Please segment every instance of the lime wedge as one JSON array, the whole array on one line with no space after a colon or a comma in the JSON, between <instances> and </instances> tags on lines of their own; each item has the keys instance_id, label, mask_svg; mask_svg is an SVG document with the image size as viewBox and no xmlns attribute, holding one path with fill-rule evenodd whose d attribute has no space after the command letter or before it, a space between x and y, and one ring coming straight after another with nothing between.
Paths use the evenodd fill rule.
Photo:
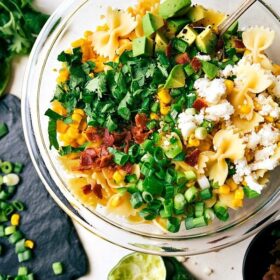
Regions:
<instances>
[{"instance_id":1,"label":"lime wedge","mask_svg":"<svg viewBox=\"0 0 280 280\"><path fill-rule=\"evenodd\" d=\"M108 280L166 280L166 269L163 260L160 256L149 255L140 253L134 253L129 255L128 255L121 259L119 263L112 269L108 276Z\"/></svg>"}]
</instances>

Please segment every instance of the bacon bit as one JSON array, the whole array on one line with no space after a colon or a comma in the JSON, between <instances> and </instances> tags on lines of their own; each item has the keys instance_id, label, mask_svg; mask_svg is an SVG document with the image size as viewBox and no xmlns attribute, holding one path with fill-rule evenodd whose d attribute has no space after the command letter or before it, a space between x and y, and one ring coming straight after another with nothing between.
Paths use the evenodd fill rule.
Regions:
<instances>
[{"instance_id":1,"label":"bacon bit","mask_svg":"<svg viewBox=\"0 0 280 280\"><path fill-rule=\"evenodd\" d=\"M216 49L217 51L221 50L224 46L224 41L221 39L219 39L217 43Z\"/></svg>"},{"instance_id":2,"label":"bacon bit","mask_svg":"<svg viewBox=\"0 0 280 280\"><path fill-rule=\"evenodd\" d=\"M165 53L168 58L171 57L172 53L172 43L170 42L167 46L165 52Z\"/></svg>"},{"instance_id":3,"label":"bacon bit","mask_svg":"<svg viewBox=\"0 0 280 280\"><path fill-rule=\"evenodd\" d=\"M195 72L198 72L201 68L202 65L201 64L200 60L196 57L194 57L191 61L190 63Z\"/></svg>"},{"instance_id":4,"label":"bacon bit","mask_svg":"<svg viewBox=\"0 0 280 280\"><path fill-rule=\"evenodd\" d=\"M122 168L126 173L131 174L133 170L133 164L128 162L129 163L127 163L123 166L122 167Z\"/></svg>"},{"instance_id":5,"label":"bacon bit","mask_svg":"<svg viewBox=\"0 0 280 280\"><path fill-rule=\"evenodd\" d=\"M89 141L93 142L97 142L101 141L101 137L98 132L96 128L92 127L88 127L86 131L85 132L86 135Z\"/></svg>"},{"instance_id":6,"label":"bacon bit","mask_svg":"<svg viewBox=\"0 0 280 280\"><path fill-rule=\"evenodd\" d=\"M108 129L107 128L104 130L103 143L104 145L108 147L112 146L113 145L115 140L114 139L113 135L109 133Z\"/></svg>"},{"instance_id":7,"label":"bacon bit","mask_svg":"<svg viewBox=\"0 0 280 280\"><path fill-rule=\"evenodd\" d=\"M198 163L198 159L201 152L199 149L196 149L193 151L186 157L185 162L191 166L193 167Z\"/></svg>"},{"instance_id":8,"label":"bacon bit","mask_svg":"<svg viewBox=\"0 0 280 280\"><path fill-rule=\"evenodd\" d=\"M84 193L86 195L90 194L92 191L92 190L91 186L92 188L91 184L88 184L82 187L83 194Z\"/></svg>"},{"instance_id":9,"label":"bacon bit","mask_svg":"<svg viewBox=\"0 0 280 280\"><path fill-rule=\"evenodd\" d=\"M92 189L93 193L100 199L103 199L102 186L99 184L95 184Z\"/></svg>"},{"instance_id":10,"label":"bacon bit","mask_svg":"<svg viewBox=\"0 0 280 280\"><path fill-rule=\"evenodd\" d=\"M208 107L208 105L206 101L202 98L197 98L194 103L193 105L193 109L194 108L198 111L199 111L203 108Z\"/></svg>"},{"instance_id":11,"label":"bacon bit","mask_svg":"<svg viewBox=\"0 0 280 280\"><path fill-rule=\"evenodd\" d=\"M139 127L134 126L134 127L131 128L132 135L134 140L137 144L142 144L152 132L153 131L146 132L142 129Z\"/></svg>"},{"instance_id":12,"label":"bacon bit","mask_svg":"<svg viewBox=\"0 0 280 280\"><path fill-rule=\"evenodd\" d=\"M97 155L95 150L93 149L88 149L86 150L82 152L81 151L80 158L80 166L85 168L90 167L91 167Z\"/></svg>"},{"instance_id":13,"label":"bacon bit","mask_svg":"<svg viewBox=\"0 0 280 280\"><path fill-rule=\"evenodd\" d=\"M178 64L183 64L190 63L191 61L191 60L188 54L187 53L183 53L178 55L177 55L175 59L175 62Z\"/></svg>"},{"instance_id":14,"label":"bacon bit","mask_svg":"<svg viewBox=\"0 0 280 280\"><path fill-rule=\"evenodd\" d=\"M234 43L235 48L242 49L246 48L245 47L245 46L242 40L236 39L235 38Z\"/></svg>"},{"instance_id":15,"label":"bacon bit","mask_svg":"<svg viewBox=\"0 0 280 280\"><path fill-rule=\"evenodd\" d=\"M108 154L110 155L102 156L100 159L99 163L99 167L102 168L107 167L112 164L113 159L113 155L112 154Z\"/></svg>"},{"instance_id":16,"label":"bacon bit","mask_svg":"<svg viewBox=\"0 0 280 280\"><path fill-rule=\"evenodd\" d=\"M146 125L148 121L146 114L142 113L138 114L136 114L135 119L136 128L137 127L144 129L147 129Z\"/></svg>"}]
</instances>

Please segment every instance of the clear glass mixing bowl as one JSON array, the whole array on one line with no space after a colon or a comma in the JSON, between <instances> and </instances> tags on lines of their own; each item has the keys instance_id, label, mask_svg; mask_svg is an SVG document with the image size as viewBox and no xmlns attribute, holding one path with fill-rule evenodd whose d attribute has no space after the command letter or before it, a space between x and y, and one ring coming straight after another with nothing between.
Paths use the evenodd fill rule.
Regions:
<instances>
[{"instance_id":1,"label":"clear glass mixing bowl","mask_svg":"<svg viewBox=\"0 0 280 280\"><path fill-rule=\"evenodd\" d=\"M47 124L48 119L44 115L54 93L57 73L52 70L58 68L57 55L63 50L67 49L72 41L82 36L84 31L93 29L100 24L100 17L108 6L123 8L133 4L133 1L93 0L68 0L63 3L51 17L42 31L32 51L25 77L22 99L22 112L24 131L30 155L38 173L50 194L57 203L67 214L93 233L115 244L132 250L163 255L191 255L214 251L238 242L253 234L262 228L276 216L278 209L277 205L280 194L280 177L278 176L279 168L271 174L271 182L259 199L246 202L246 206L240 210L232 213L228 222L224 223L217 221L208 227L185 231L181 231L177 234L163 233L155 226L130 224L126 221L116 217L106 215L102 212L87 208L71 192L67 185L67 174L61 169L55 152L48 149ZM274 44L269 51L270 58L279 62L280 32L279 17L261 2L257 2L244 14L240 20L241 27L256 25L262 25L272 28L277 34ZM241 1L200 0L195 2L203 4L207 7L229 13L239 5Z\"/></svg>"}]
</instances>

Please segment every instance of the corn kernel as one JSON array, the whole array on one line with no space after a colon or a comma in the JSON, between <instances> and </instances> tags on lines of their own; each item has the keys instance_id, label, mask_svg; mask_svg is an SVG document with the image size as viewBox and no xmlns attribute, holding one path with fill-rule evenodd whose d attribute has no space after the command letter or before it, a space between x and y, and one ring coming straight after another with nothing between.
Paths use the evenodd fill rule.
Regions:
<instances>
[{"instance_id":1,"label":"corn kernel","mask_svg":"<svg viewBox=\"0 0 280 280\"><path fill-rule=\"evenodd\" d=\"M230 191L235 191L238 187L238 186L232 179L228 179L226 182L229 187L230 187Z\"/></svg>"},{"instance_id":2,"label":"corn kernel","mask_svg":"<svg viewBox=\"0 0 280 280\"><path fill-rule=\"evenodd\" d=\"M59 83L62 83L66 82L69 78L69 73L68 69L64 68L63 68L59 70L59 75L57 79L58 84Z\"/></svg>"},{"instance_id":3,"label":"corn kernel","mask_svg":"<svg viewBox=\"0 0 280 280\"><path fill-rule=\"evenodd\" d=\"M72 114L72 117L71 117L73 121L74 121L80 124L80 123L83 118L80 114L76 113Z\"/></svg>"},{"instance_id":4,"label":"corn kernel","mask_svg":"<svg viewBox=\"0 0 280 280\"><path fill-rule=\"evenodd\" d=\"M69 126L62 121L60 120L58 120L57 123L57 132L61 133L63 134L64 132L65 134Z\"/></svg>"},{"instance_id":5,"label":"corn kernel","mask_svg":"<svg viewBox=\"0 0 280 280\"><path fill-rule=\"evenodd\" d=\"M78 114L82 116L83 118L85 115L85 114L84 110L80 109L74 109L73 113L76 114Z\"/></svg>"},{"instance_id":6,"label":"corn kernel","mask_svg":"<svg viewBox=\"0 0 280 280\"><path fill-rule=\"evenodd\" d=\"M245 49L244 55L247 56L245 55L250 55L251 53L251 51L247 49L246 51Z\"/></svg>"},{"instance_id":7,"label":"corn kernel","mask_svg":"<svg viewBox=\"0 0 280 280\"><path fill-rule=\"evenodd\" d=\"M274 64L272 69L272 73L276 76L280 75L280 65L276 64Z\"/></svg>"},{"instance_id":8,"label":"corn kernel","mask_svg":"<svg viewBox=\"0 0 280 280\"><path fill-rule=\"evenodd\" d=\"M274 122L274 118L270 116L266 116L265 119L267 122L273 123Z\"/></svg>"},{"instance_id":9,"label":"corn kernel","mask_svg":"<svg viewBox=\"0 0 280 280\"><path fill-rule=\"evenodd\" d=\"M11 225L14 226L18 226L20 222L20 215L16 213L17 214L13 214L11 217Z\"/></svg>"},{"instance_id":10,"label":"corn kernel","mask_svg":"<svg viewBox=\"0 0 280 280\"><path fill-rule=\"evenodd\" d=\"M94 34L93 33L93 32L88 30L87 29L84 33L84 37L86 38Z\"/></svg>"},{"instance_id":11,"label":"corn kernel","mask_svg":"<svg viewBox=\"0 0 280 280\"><path fill-rule=\"evenodd\" d=\"M244 199L244 192L242 188L238 188L235 192L234 197L236 200L240 200Z\"/></svg>"},{"instance_id":12,"label":"corn kernel","mask_svg":"<svg viewBox=\"0 0 280 280\"><path fill-rule=\"evenodd\" d=\"M230 192L230 187L227 185L222 185L224 186L220 186L219 189L219 193L222 194L229 194Z\"/></svg>"},{"instance_id":13,"label":"corn kernel","mask_svg":"<svg viewBox=\"0 0 280 280\"><path fill-rule=\"evenodd\" d=\"M89 73L89 77L92 78L94 78L94 73Z\"/></svg>"},{"instance_id":14,"label":"corn kernel","mask_svg":"<svg viewBox=\"0 0 280 280\"><path fill-rule=\"evenodd\" d=\"M115 195L112 199L110 204L111 204L112 207L118 207L121 203L121 197L119 195Z\"/></svg>"},{"instance_id":15,"label":"corn kernel","mask_svg":"<svg viewBox=\"0 0 280 280\"><path fill-rule=\"evenodd\" d=\"M33 249L35 245L34 241L30 240L26 240L24 244L26 245L24 246L30 249Z\"/></svg>"},{"instance_id":16,"label":"corn kernel","mask_svg":"<svg viewBox=\"0 0 280 280\"><path fill-rule=\"evenodd\" d=\"M118 184L124 181L125 175L123 174L119 171L115 171L113 175L113 177L114 181Z\"/></svg>"},{"instance_id":17,"label":"corn kernel","mask_svg":"<svg viewBox=\"0 0 280 280\"><path fill-rule=\"evenodd\" d=\"M108 31L109 28L107 24L105 24L101 26L97 26L96 31Z\"/></svg>"},{"instance_id":18,"label":"corn kernel","mask_svg":"<svg viewBox=\"0 0 280 280\"><path fill-rule=\"evenodd\" d=\"M233 199L233 202L232 203L234 207L239 208L243 206L243 200L241 199Z\"/></svg>"},{"instance_id":19,"label":"corn kernel","mask_svg":"<svg viewBox=\"0 0 280 280\"><path fill-rule=\"evenodd\" d=\"M78 129L72 126L70 126L67 131L67 135L72 139L76 139L79 135L79 133Z\"/></svg>"},{"instance_id":20,"label":"corn kernel","mask_svg":"<svg viewBox=\"0 0 280 280\"><path fill-rule=\"evenodd\" d=\"M79 39L71 43L71 45L73 48L77 48L83 46L85 42L85 40L83 39Z\"/></svg>"},{"instance_id":21,"label":"corn kernel","mask_svg":"<svg viewBox=\"0 0 280 280\"><path fill-rule=\"evenodd\" d=\"M228 94L232 93L234 88L234 82L231 80L225 80L225 84L226 88Z\"/></svg>"},{"instance_id":22,"label":"corn kernel","mask_svg":"<svg viewBox=\"0 0 280 280\"><path fill-rule=\"evenodd\" d=\"M200 144L200 140L196 139L193 133L189 138L188 141L188 147L198 147Z\"/></svg>"},{"instance_id":23,"label":"corn kernel","mask_svg":"<svg viewBox=\"0 0 280 280\"><path fill-rule=\"evenodd\" d=\"M66 109L63 107L59 101L55 101L52 103L52 107L55 112L61 115L65 116L67 113Z\"/></svg>"},{"instance_id":24,"label":"corn kernel","mask_svg":"<svg viewBox=\"0 0 280 280\"><path fill-rule=\"evenodd\" d=\"M86 139L82 136L81 136L76 140L78 145L83 145L86 141Z\"/></svg>"},{"instance_id":25,"label":"corn kernel","mask_svg":"<svg viewBox=\"0 0 280 280\"><path fill-rule=\"evenodd\" d=\"M163 115L167 115L168 114L170 110L170 106L165 105L167 104L161 103L160 104L160 113Z\"/></svg>"},{"instance_id":26,"label":"corn kernel","mask_svg":"<svg viewBox=\"0 0 280 280\"><path fill-rule=\"evenodd\" d=\"M155 113L151 113L150 115L150 119L153 120L158 120L159 118L159 116Z\"/></svg>"},{"instance_id":27,"label":"corn kernel","mask_svg":"<svg viewBox=\"0 0 280 280\"><path fill-rule=\"evenodd\" d=\"M65 134L61 134L59 138L60 138L61 141L65 143L64 144L68 145L72 145L71 144L73 140L72 137L70 137L67 133Z\"/></svg>"},{"instance_id":28,"label":"corn kernel","mask_svg":"<svg viewBox=\"0 0 280 280\"><path fill-rule=\"evenodd\" d=\"M158 93L158 97L159 101L165 104L170 104L172 100L172 98L170 94L168 89L165 89L163 88L159 90Z\"/></svg>"},{"instance_id":29,"label":"corn kernel","mask_svg":"<svg viewBox=\"0 0 280 280\"><path fill-rule=\"evenodd\" d=\"M248 104L242 104L240 107L240 113L242 114L246 114L250 113L251 109L251 106Z\"/></svg>"}]
</instances>

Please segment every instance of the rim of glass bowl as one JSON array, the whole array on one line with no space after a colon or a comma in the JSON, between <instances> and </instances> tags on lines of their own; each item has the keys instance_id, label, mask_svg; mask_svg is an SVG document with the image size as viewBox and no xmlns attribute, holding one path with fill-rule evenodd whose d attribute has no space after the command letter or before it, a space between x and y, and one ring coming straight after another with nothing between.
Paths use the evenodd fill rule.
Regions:
<instances>
[{"instance_id":1,"label":"rim of glass bowl","mask_svg":"<svg viewBox=\"0 0 280 280\"><path fill-rule=\"evenodd\" d=\"M280 196L280 189L270 196L270 198L254 210L252 214L228 225L219 227L217 231L206 231L202 234L190 235L186 237L171 237L146 235L133 230L124 228L101 216L94 212L94 220L90 224L78 211L85 207L78 200L74 201L69 195L63 187L57 187L55 180L51 177L44 161L42 154L48 154L36 140L36 129L32 123L38 121L31 113L31 109L34 105L38 106L38 104L33 104L40 86L42 76L37 74L39 78L37 87L34 87L36 70L42 72L44 68L36 69L42 48L44 47L45 42L51 38L51 43L46 54L49 54L54 44L69 21L78 10L92 0L72 0L70 1L64 1L51 16L41 32L32 50L26 71L24 79L22 94L22 117L24 134L31 159L38 174L45 186L47 190L55 201L68 215L79 223L85 228L96 235L114 244L130 250L139 251L152 254L158 254L166 256L190 255L194 255L217 250L239 242L250 236L268 224L277 214L277 210L273 210ZM280 22L279 16L266 4L259 0L260 3ZM191 249L185 246L190 239L196 245ZM43 65L44 67L47 59L45 56ZM35 89L38 91L33 95Z\"/></svg>"}]
</instances>

